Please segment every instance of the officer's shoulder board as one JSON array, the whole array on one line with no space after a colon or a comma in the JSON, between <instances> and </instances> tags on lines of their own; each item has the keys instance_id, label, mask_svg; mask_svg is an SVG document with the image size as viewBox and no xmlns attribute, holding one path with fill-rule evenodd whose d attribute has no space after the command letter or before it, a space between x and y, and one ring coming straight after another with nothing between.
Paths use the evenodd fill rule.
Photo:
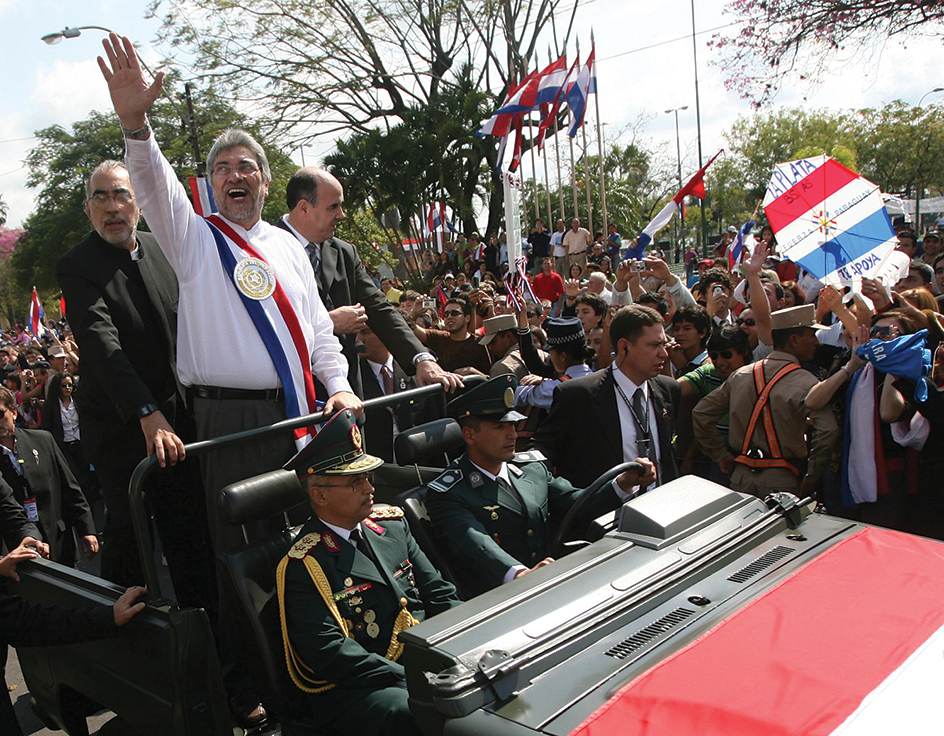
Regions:
<instances>
[{"instance_id":1,"label":"officer's shoulder board","mask_svg":"<svg viewBox=\"0 0 944 736\"><path fill-rule=\"evenodd\" d=\"M427 485L431 489L441 493L449 490L459 482L463 476L462 470L455 468L450 468L445 471L438 477Z\"/></svg>"},{"instance_id":2,"label":"officer's shoulder board","mask_svg":"<svg viewBox=\"0 0 944 736\"><path fill-rule=\"evenodd\" d=\"M288 551L287 556L294 559L304 559L312 549L318 545L321 541L321 534L314 532L306 535L297 541Z\"/></svg>"},{"instance_id":3,"label":"officer's shoulder board","mask_svg":"<svg viewBox=\"0 0 944 736\"><path fill-rule=\"evenodd\" d=\"M379 504L374 506L369 518L375 520L387 520L400 519L404 518L404 512L402 508L397 506L384 504Z\"/></svg>"},{"instance_id":4,"label":"officer's shoulder board","mask_svg":"<svg viewBox=\"0 0 944 736\"><path fill-rule=\"evenodd\" d=\"M530 451L515 453L512 463L519 464L534 462L542 462L547 460L546 456L538 450L531 450Z\"/></svg>"}]
</instances>

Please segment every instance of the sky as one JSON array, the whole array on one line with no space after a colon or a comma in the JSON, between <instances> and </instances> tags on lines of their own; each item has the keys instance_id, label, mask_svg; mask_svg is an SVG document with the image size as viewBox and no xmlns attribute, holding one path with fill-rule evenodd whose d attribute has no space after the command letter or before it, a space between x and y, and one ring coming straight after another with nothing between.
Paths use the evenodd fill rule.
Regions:
<instances>
[{"instance_id":1,"label":"sky","mask_svg":"<svg viewBox=\"0 0 944 736\"><path fill-rule=\"evenodd\" d=\"M50 47L39 38L68 26L99 25L129 36L139 45L143 59L154 67L162 55L153 45L160 23L144 18L148 0L0 0L0 98L6 103L0 112L0 192L9 209L7 226L18 227L34 207L35 190L27 189L24 159L35 142L34 131L56 124L68 127L94 110L110 111L107 89L94 59L101 51L102 32L90 30ZM697 169L697 152L691 0L661 0L657 3L620 0L584 0L578 10L574 31L586 56L592 30L595 34L600 112L608 140L641 120L644 125L641 142L664 151L675 151L674 116L663 111L688 105L679 115L683 174ZM864 58L835 58L823 84L812 89L788 85L775 100L773 105L837 109L875 107L898 98L914 105L931 90L944 84L944 72L940 67L941 40L930 37L910 39L905 47L894 41ZM703 157L707 159L724 145L722 134L742 115L753 114L749 104L724 88L723 70L711 63L715 54L706 46L713 29L729 25L734 19L724 13L725 0L699 0L695 5ZM322 139L305 150L305 163L311 165L332 148L333 139ZM926 95L925 104L944 98L944 93Z\"/></svg>"}]
</instances>

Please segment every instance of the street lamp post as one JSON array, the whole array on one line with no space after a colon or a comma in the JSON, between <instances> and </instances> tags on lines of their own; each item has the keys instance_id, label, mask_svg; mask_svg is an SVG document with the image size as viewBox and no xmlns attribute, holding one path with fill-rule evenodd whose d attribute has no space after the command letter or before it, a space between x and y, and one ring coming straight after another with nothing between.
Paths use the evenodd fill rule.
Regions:
<instances>
[{"instance_id":1,"label":"street lamp post","mask_svg":"<svg viewBox=\"0 0 944 736\"><path fill-rule=\"evenodd\" d=\"M674 114L677 147L678 179L679 191L682 187L682 175L680 146L679 123L678 113L682 110L688 110L688 105L666 110L666 114ZM679 263L680 243L681 236L680 229L681 208L676 212L675 221L675 262Z\"/></svg>"},{"instance_id":2,"label":"street lamp post","mask_svg":"<svg viewBox=\"0 0 944 736\"><path fill-rule=\"evenodd\" d=\"M166 89L163 89L163 93L172 106L183 123L184 128L188 130L195 158L198 176L202 176L205 172L199 149L199 144L189 84L185 84L185 94L190 114L186 116ZM59 43L65 38L76 38L80 36L82 30L98 30L108 34L117 33L111 29L95 25L75 27L67 27L60 31L44 35L41 40L48 45L55 45ZM138 60L151 77L155 77L154 73L138 55Z\"/></svg>"}]
</instances>

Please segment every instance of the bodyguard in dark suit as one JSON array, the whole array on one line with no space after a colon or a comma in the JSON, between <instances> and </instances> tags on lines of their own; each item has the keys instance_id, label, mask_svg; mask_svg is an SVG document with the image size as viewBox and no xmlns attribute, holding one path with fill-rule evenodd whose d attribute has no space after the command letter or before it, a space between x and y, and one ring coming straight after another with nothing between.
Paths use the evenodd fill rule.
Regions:
<instances>
[{"instance_id":1,"label":"bodyguard in dark suit","mask_svg":"<svg viewBox=\"0 0 944 736\"><path fill-rule=\"evenodd\" d=\"M103 549L102 576L125 586L143 581L128 501L128 488L133 469L147 454L155 453L162 466L176 464L183 456L183 444L193 436L192 422L184 410L183 394L176 377L176 318L178 295L177 279L153 235L136 231L140 214L125 166L110 160L97 167L88 181L86 210L95 231L68 252L57 264L57 279L63 291L68 318L81 351L81 377L75 397L79 410L83 450L96 469L108 510ZM213 587L204 501L196 463L184 463L172 470L150 473L148 488L179 602L183 605L213 605L205 596Z\"/></svg>"},{"instance_id":2,"label":"bodyguard in dark suit","mask_svg":"<svg viewBox=\"0 0 944 736\"><path fill-rule=\"evenodd\" d=\"M660 374L666 363L665 335L661 315L647 307L634 305L621 309L611 322L611 342L617 355L610 368L557 386L549 414L534 435L533 444L550 459L557 473L579 486L587 485L608 469L622 462L644 455L656 463L658 483L668 482L678 476L675 454L675 419L680 400L679 382Z\"/></svg>"},{"instance_id":3,"label":"bodyguard in dark suit","mask_svg":"<svg viewBox=\"0 0 944 736\"><path fill-rule=\"evenodd\" d=\"M376 407L365 409L363 428L366 449L386 462L394 462L394 438L399 432L437 418L425 398L418 401L405 401L392 408ZM357 347L360 356L360 366L363 383L363 399L372 399L416 388L415 378L406 375L372 329L366 326L359 332Z\"/></svg>"},{"instance_id":4,"label":"bodyguard in dark suit","mask_svg":"<svg viewBox=\"0 0 944 736\"><path fill-rule=\"evenodd\" d=\"M448 411L460 421L467 451L429 485L426 507L436 535L452 565L464 595L477 595L551 562L550 536L553 522L559 522L586 491L563 478L555 478L541 461L546 458L538 451L515 454L516 435L515 424L524 417L513 409L514 390L519 383L515 376L506 374L492 379L450 402ZM643 475L628 470L587 500L575 528L617 507L630 497L634 486L654 480L654 472Z\"/></svg>"},{"instance_id":5,"label":"bodyguard in dark suit","mask_svg":"<svg viewBox=\"0 0 944 736\"><path fill-rule=\"evenodd\" d=\"M306 249L313 266L320 295L335 325L335 332L349 365L348 379L357 394L363 398L363 380L355 346L356 334L369 319L372 330L378 335L408 376L416 375L418 384L442 383L448 391L462 384L457 376L445 372L417 339L399 311L369 277L353 245L333 236L337 224L343 217L343 188L336 178L326 171L312 168L302 168L292 177L287 186L286 197L289 213L276 224L292 233Z\"/></svg>"},{"instance_id":6,"label":"bodyguard in dark suit","mask_svg":"<svg viewBox=\"0 0 944 736\"><path fill-rule=\"evenodd\" d=\"M86 499L64 456L49 433L42 430L15 429L14 424L15 401L8 389L0 388L0 409L4 410L0 425L0 474L11 489L17 502L22 505L31 521L38 526L43 537L49 545L51 559L67 566L73 566L77 560L72 529L78 534L87 553L92 556L99 550L93 517Z\"/></svg>"},{"instance_id":7,"label":"bodyguard in dark suit","mask_svg":"<svg viewBox=\"0 0 944 736\"><path fill-rule=\"evenodd\" d=\"M298 696L307 700L320 733L348 736L391 734L397 736L420 733L409 710L402 665L397 662L402 650L396 633L459 603L454 587L442 578L414 541L401 509L389 506L373 511L371 473L383 461L366 453L352 411L346 410L334 416L310 444L287 464L306 485L313 513L277 570L280 610L289 671Z\"/></svg>"}]
</instances>

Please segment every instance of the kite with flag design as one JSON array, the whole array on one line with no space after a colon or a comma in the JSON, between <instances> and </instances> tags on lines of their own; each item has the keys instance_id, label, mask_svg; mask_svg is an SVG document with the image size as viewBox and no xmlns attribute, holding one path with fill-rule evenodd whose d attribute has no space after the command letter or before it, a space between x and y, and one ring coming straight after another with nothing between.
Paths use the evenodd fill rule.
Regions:
<instances>
[{"instance_id":1,"label":"kite with flag design","mask_svg":"<svg viewBox=\"0 0 944 736\"><path fill-rule=\"evenodd\" d=\"M706 195L704 181L704 176L707 169L723 151L719 151L700 169L691 178L662 209L643 231L638 238L636 246L628 249L626 258L642 259L645 249L651 242L653 237L659 230L670 222L674 214L686 196L693 196L703 200Z\"/></svg>"},{"instance_id":2,"label":"kite with flag design","mask_svg":"<svg viewBox=\"0 0 944 736\"><path fill-rule=\"evenodd\" d=\"M764 203L766 217L776 235L781 256L794 262L824 283L836 285L851 285L856 292L863 276L873 278L889 264L896 269L907 268L907 256L900 265L893 254L897 241L878 186L829 157L824 155L777 164L768 185Z\"/></svg>"}]
</instances>

